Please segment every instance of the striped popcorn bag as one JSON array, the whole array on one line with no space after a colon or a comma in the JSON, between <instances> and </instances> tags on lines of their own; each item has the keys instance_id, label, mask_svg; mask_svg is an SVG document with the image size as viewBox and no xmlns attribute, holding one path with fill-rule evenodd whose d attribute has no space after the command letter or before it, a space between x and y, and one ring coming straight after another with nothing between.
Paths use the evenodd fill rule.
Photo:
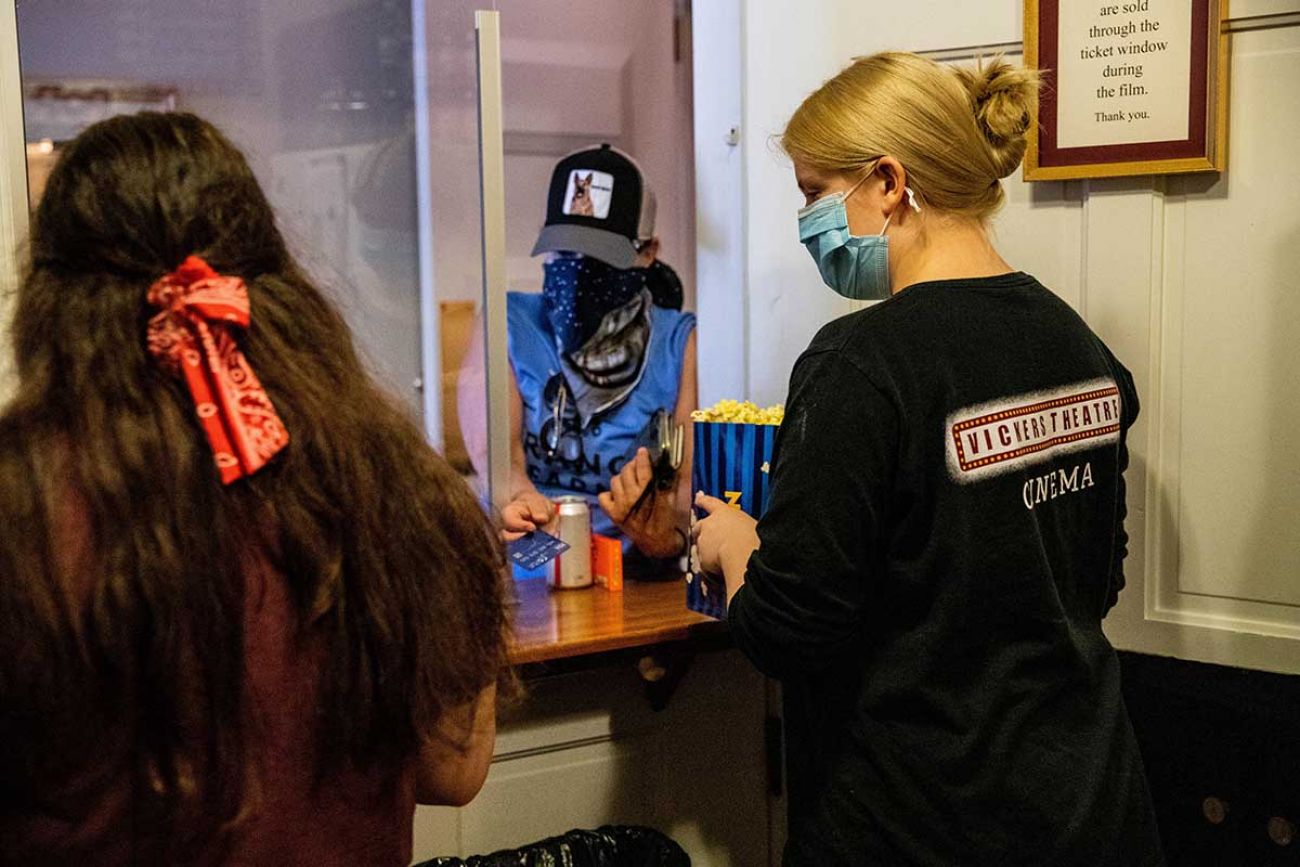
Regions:
<instances>
[{"instance_id":1,"label":"striped popcorn bag","mask_svg":"<svg viewBox=\"0 0 1300 867\"><path fill-rule=\"evenodd\" d=\"M770 489L770 469L779 425L775 423L748 423L695 421L694 429L693 493L702 491L748 513L756 519L760 518L766 507ZM690 569L687 575L687 608L718 619L725 619L727 599L721 576L706 575L699 570L693 546ZM692 521L699 517L692 509Z\"/></svg>"}]
</instances>

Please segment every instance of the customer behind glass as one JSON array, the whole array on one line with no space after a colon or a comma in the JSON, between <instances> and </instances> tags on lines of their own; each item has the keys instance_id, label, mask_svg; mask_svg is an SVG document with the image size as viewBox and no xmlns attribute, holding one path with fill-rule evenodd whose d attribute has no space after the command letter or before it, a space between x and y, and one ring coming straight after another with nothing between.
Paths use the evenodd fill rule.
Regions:
<instances>
[{"instance_id":1,"label":"customer behind glass","mask_svg":"<svg viewBox=\"0 0 1300 867\"><path fill-rule=\"evenodd\" d=\"M506 664L500 546L470 489L427 445L422 432L364 370L342 317L289 254L268 202L240 152L208 123L186 113L119 116L92 126L66 146L33 219L30 266L17 293L13 332L18 392L0 418L0 861L15 864L240 864L407 865L416 803L464 804L481 787L494 749L496 684Z\"/></svg>"},{"instance_id":2,"label":"customer behind glass","mask_svg":"<svg viewBox=\"0 0 1300 867\"><path fill-rule=\"evenodd\" d=\"M825 326L796 363L775 456L770 506L759 523L713 499L700 497L699 554L705 569L726 576L730 636L761 670L784 681L790 777L787 865L1158 865L1163 863L1143 768L1121 695L1118 662L1100 624L1123 585L1126 436L1139 407L1130 375L1075 311L1028 275L1013 270L990 243L986 222L1004 200L1000 181L1020 164L1037 79L999 60L978 71L956 70L908 53L862 57L805 99L781 137L805 200L797 228L828 286L848 298L881 302Z\"/></svg>"},{"instance_id":3,"label":"customer behind glass","mask_svg":"<svg viewBox=\"0 0 1300 867\"><path fill-rule=\"evenodd\" d=\"M639 166L627 155L606 144L569 154L556 165L550 182L546 221L532 252L546 255L542 293L511 292L508 297L508 335L511 366L512 488L501 518L509 539L548 523L555 516L553 498L579 494L591 504L593 532L619 537L649 558L676 558L685 552L691 457L690 413L696 406L695 316L682 311L682 286L673 270L657 259L659 240L654 235L655 197ZM684 461L671 487L655 489L634 509L653 476L648 455L636 448L639 436L659 410L687 427ZM463 434L477 469L486 468L480 346L477 331L460 382L459 405Z\"/></svg>"}]
</instances>

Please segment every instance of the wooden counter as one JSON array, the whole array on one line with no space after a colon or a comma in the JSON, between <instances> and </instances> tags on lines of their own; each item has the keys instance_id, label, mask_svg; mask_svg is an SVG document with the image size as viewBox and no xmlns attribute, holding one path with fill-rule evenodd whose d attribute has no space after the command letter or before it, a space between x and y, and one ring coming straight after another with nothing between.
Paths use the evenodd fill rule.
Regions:
<instances>
[{"instance_id":1,"label":"wooden counter","mask_svg":"<svg viewBox=\"0 0 1300 867\"><path fill-rule=\"evenodd\" d=\"M600 587L552 591L543 578L515 581L517 604L513 607L514 637L510 653L511 662L517 665L536 663L646 646L725 636L725 624L686 609L683 581L650 582L626 581L622 593L611 593Z\"/></svg>"}]
</instances>

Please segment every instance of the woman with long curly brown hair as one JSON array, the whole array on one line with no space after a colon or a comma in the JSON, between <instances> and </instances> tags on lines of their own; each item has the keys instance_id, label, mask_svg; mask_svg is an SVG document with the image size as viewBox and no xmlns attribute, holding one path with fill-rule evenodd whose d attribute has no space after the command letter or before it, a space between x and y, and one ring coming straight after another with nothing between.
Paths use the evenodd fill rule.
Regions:
<instances>
[{"instance_id":1,"label":"woman with long curly brown hair","mask_svg":"<svg viewBox=\"0 0 1300 867\"><path fill-rule=\"evenodd\" d=\"M469 490L363 368L341 316L291 258L261 187L240 152L207 122L187 114L139 114L99 122L71 143L51 176L32 227L30 265L19 290L12 333L19 383L0 423L0 862L32 864L407 864L414 802L465 803L481 786L495 739L494 688L506 669L503 561L494 531Z\"/></svg>"}]
</instances>

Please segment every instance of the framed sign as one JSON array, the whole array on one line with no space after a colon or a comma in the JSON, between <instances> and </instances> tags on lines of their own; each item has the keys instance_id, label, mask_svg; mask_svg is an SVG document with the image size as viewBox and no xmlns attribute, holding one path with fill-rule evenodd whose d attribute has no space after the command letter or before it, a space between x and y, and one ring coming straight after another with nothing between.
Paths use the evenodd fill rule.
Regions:
<instances>
[{"instance_id":1,"label":"framed sign","mask_svg":"<svg viewBox=\"0 0 1300 867\"><path fill-rule=\"evenodd\" d=\"M1228 39L1221 26L1227 0L1025 0L1025 64L1043 71L1044 84L1030 127L1024 174L1028 181L1096 177L1222 171L1227 161Z\"/></svg>"}]
</instances>

